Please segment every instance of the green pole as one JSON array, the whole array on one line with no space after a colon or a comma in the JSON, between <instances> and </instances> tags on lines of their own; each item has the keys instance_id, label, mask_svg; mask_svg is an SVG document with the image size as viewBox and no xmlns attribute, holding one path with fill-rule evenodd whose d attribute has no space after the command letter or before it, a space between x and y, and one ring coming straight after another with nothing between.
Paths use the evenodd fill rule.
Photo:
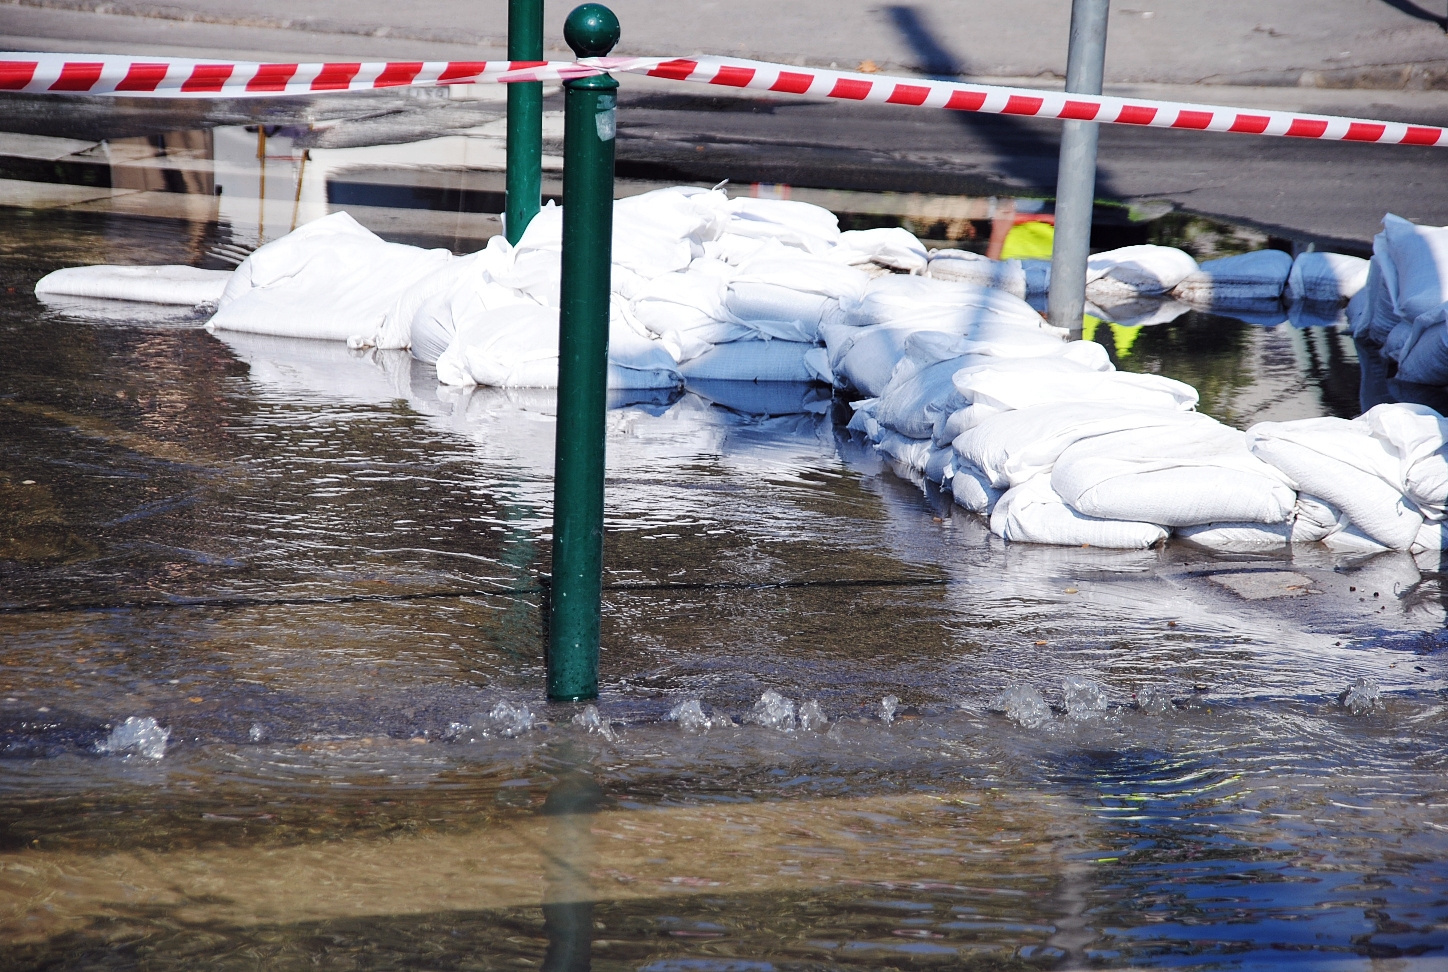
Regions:
<instances>
[{"instance_id":1,"label":"green pole","mask_svg":"<svg viewBox=\"0 0 1448 972\"><path fill-rule=\"evenodd\" d=\"M509 243L516 244L540 207L541 196L542 116L542 85L538 82L521 82L507 84L506 195L505 233ZM509 0L508 29L508 58L513 61L543 61L543 0Z\"/></svg>"},{"instance_id":2,"label":"green pole","mask_svg":"<svg viewBox=\"0 0 1448 972\"><path fill-rule=\"evenodd\" d=\"M563 211L559 332L559 375L549 636L547 663L547 696L553 701L575 701L597 697L603 545L604 445L610 292L616 80L603 74L565 82L565 119ZM619 39L619 22L609 8L588 2L569 13L563 35L578 58L605 56Z\"/></svg>"}]
</instances>

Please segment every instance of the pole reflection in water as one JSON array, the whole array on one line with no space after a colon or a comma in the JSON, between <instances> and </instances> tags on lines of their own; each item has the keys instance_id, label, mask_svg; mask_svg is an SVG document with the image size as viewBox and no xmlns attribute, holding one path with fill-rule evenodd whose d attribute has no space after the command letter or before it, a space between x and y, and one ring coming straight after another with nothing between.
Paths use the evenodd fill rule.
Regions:
<instances>
[{"instance_id":1,"label":"pole reflection in water","mask_svg":"<svg viewBox=\"0 0 1448 972\"><path fill-rule=\"evenodd\" d=\"M569 745L560 754L566 767L547 796L542 812L548 818L547 845L544 849L545 883L542 907L548 944L542 967L543 972L585 972L590 969L595 895L590 876L594 858L593 835L593 816L602 806L604 793L585 769L582 755Z\"/></svg>"}]
</instances>

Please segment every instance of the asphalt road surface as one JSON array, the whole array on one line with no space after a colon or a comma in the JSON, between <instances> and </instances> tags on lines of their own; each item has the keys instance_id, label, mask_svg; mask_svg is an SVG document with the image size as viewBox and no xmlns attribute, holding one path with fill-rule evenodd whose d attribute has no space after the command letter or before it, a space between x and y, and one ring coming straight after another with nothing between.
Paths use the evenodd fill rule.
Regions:
<instances>
[{"instance_id":1,"label":"asphalt road surface","mask_svg":"<svg viewBox=\"0 0 1448 972\"><path fill-rule=\"evenodd\" d=\"M1044 120L867 105L738 98L712 98L637 90L621 98L619 157L654 176L768 182L822 187L966 194L1054 193L1060 124ZM1448 225L1448 149L1380 146L1104 125L1100 137L1098 197L1122 201L1168 200L1181 208L1286 235L1359 248L1369 241L1387 211L1430 225ZM1448 97L1439 108L1407 110L1377 104L1376 116L1428 124L1448 125ZM1245 89L1216 89L1240 96Z\"/></svg>"}]
</instances>

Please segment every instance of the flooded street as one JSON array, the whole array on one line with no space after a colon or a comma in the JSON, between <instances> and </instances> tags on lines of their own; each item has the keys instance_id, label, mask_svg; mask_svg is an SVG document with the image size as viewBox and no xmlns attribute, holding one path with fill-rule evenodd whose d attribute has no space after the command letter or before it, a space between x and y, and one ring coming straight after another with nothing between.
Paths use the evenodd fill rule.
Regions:
<instances>
[{"instance_id":1,"label":"flooded street","mask_svg":"<svg viewBox=\"0 0 1448 972\"><path fill-rule=\"evenodd\" d=\"M455 192L451 216L358 191L364 177L308 183L291 145L276 200L225 170L222 133L196 186L108 186L105 205L75 200L76 179L32 180L51 195L0 209L0 744L0 967L8 969L637 969L651 972L914 968L1442 969L1448 961L1448 608L1437 555L1337 556L1320 547L1218 555L1179 541L1144 553L1006 544L932 487L915 487L844 427L850 409L822 386L699 381L680 393L616 393L609 415L602 687L596 710L543 702L542 627L551 522L554 393L439 388L434 368L402 353L203 329L204 316L138 307L124 324L35 300L34 281L57 267L95 263L178 263L222 269L311 207L377 204L371 226L390 238L470 250L495 231L485 176ZM1270 326L1194 311L1150 327L1104 321L1088 331L1121 369L1161 373L1197 386L1204 411L1232 425L1361 412L1365 393L1351 336L1333 327ZM916 227L940 224L934 243L984 248L1003 203L916 201L883 214ZM1145 227L1121 218L1113 232L1182 233L1183 222ZM448 187L423 171L425 202Z\"/></svg>"}]
</instances>

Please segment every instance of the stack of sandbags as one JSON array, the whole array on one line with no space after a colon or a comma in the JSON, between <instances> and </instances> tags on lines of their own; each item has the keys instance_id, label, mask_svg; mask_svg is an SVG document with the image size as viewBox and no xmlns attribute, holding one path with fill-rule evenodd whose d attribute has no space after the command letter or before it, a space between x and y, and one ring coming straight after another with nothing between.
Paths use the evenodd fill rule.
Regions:
<instances>
[{"instance_id":1,"label":"stack of sandbags","mask_svg":"<svg viewBox=\"0 0 1448 972\"><path fill-rule=\"evenodd\" d=\"M826 347L829 373L836 386L874 398L883 393L911 343L923 353L922 335L933 334L948 342L958 337L990 348L987 352L1006 356L1017 346L1024 354L1049 353L1065 334L1047 325L1025 302L1009 294L983 286L915 276L893 275L870 280L859 299L841 301L838 315L822 325L820 331ZM949 353L961 354L975 349L961 347ZM1027 345L1046 350L1025 350Z\"/></svg>"},{"instance_id":2,"label":"stack of sandbags","mask_svg":"<svg viewBox=\"0 0 1448 972\"><path fill-rule=\"evenodd\" d=\"M1441 548L1441 526L1448 497L1448 466L1443 453L1448 443L1448 422L1432 410L1420 405L1382 404L1356 419L1323 418L1260 424L1247 431L1248 444L1253 454L1280 470L1300 493L1299 515L1307 516L1321 536L1301 531L1290 539L1317 539L1342 550L1417 550Z\"/></svg>"},{"instance_id":3,"label":"stack of sandbags","mask_svg":"<svg viewBox=\"0 0 1448 972\"><path fill-rule=\"evenodd\" d=\"M1086 405L1038 405L995 415L958 437L954 445L959 460L951 490L966 504L990 513L992 530L1010 541L1110 547L1145 547L1165 539L1174 529L1224 521L1276 524L1289 520L1297 496L1280 473L1249 453L1243 434L1186 408L1136 407L1102 403Z\"/></svg>"},{"instance_id":4,"label":"stack of sandbags","mask_svg":"<svg viewBox=\"0 0 1448 972\"><path fill-rule=\"evenodd\" d=\"M818 257L784 245L778 241L769 241L737 266L727 283L724 307L731 317L753 330L759 338L812 343L818 341L820 324L825 320L838 318L842 302L859 300L864 294L870 278L857 268L823 257Z\"/></svg>"},{"instance_id":5,"label":"stack of sandbags","mask_svg":"<svg viewBox=\"0 0 1448 972\"><path fill-rule=\"evenodd\" d=\"M371 335L357 334L349 337L348 345L355 348L373 346L382 349L411 349L413 357L433 363L454 339L458 321L468 321L500 307L518 304L539 305L537 300L503 282L509 275L513 252L504 237L493 237L484 249L447 262L400 294L388 309L378 330Z\"/></svg>"},{"instance_id":6,"label":"stack of sandbags","mask_svg":"<svg viewBox=\"0 0 1448 972\"><path fill-rule=\"evenodd\" d=\"M1407 382L1438 385L1448 384L1448 227L1421 227L1390 214L1384 218L1384 230L1374 238L1374 252L1366 286L1348 307L1354 335L1382 346L1384 356L1396 363L1397 379Z\"/></svg>"},{"instance_id":7,"label":"stack of sandbags","mask_svg":"<svg viewBox=\"0 0 1448 972\"><path fill-rule=\"evenodd\" d=\"M519 303L478 315L460 326L452 342L437 360L437 378L444 385L484 385L498 387L558 387L559 347L558 309L540 305ZM659 343L642 337L626 324L617 299L610 320L608 355L608 388L613 389L673 388L683 384L672 357Z\"/></svg>"},{"instance_id":8,"label":"stack of sandbags","mask_svg":"<svg viewBox=\"0 0 1448 972\"><path fill-rule=\"evenodd\" d=\"M756 332L732 316L725 307L729 281L734 272L733 266L714 257L702 256L692 261L685 270L660 275L646 282L634 292L630 308L631 313L649 333L658 338L679 363L702 355L716 345L754 337Z\"/></svg>"},{"instance_id":9,"label":"stack of sandbags","mask_svg":"<svg viewBox=\"0 0 1448 972\"><path fill-rule=\"evenodd\" d=\"M925 272L930 258L926 249L913 234L901 227L885 227L872 229L841 232L834 247L827 253L830 257L849 265L861 267L873 275L878 275L875 268L913 274Z\"/></svg>"}]
</instances>

